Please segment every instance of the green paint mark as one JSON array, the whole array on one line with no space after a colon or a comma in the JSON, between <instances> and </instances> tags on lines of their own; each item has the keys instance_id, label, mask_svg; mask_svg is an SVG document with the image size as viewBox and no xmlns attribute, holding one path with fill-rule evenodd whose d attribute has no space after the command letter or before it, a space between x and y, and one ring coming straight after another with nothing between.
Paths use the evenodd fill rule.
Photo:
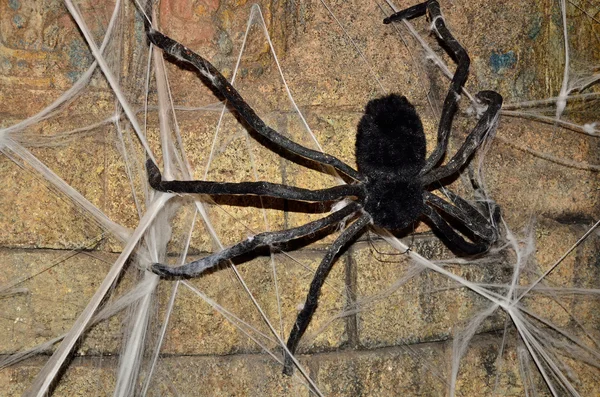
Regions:
<instances>
[{"instance_id":1,"label":"green paint mark","mask_svg":"<svg viewBox=\"0 0 600 397\"><path fill-rule=\"evenodd\" d=\"M491 67L496 74L503 69L510 68L514 66L517 60L515 53L512 51L503 54L494 52L492 54L489 61Z\"/></svg>"}]
</instances>

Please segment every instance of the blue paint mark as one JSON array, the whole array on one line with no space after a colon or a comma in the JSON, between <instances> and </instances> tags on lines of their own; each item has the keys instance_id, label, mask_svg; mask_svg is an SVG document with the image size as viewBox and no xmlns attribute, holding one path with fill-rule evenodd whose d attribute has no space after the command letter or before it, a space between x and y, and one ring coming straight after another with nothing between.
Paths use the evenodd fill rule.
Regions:
<instances>
[{"instance_id":1,"label":"blue paint mark","mask_svg":"<svg viewBox=\"0 0 600 397\"><path fill-rule=\"evenodd\" d=\"M17 10L19 9L21 5L19 0L9 0L9 2L8 3L10 8L16 11Z\"/></svg>"},{"instance_id":2,"label":"blue paint mark","mask_svg":"<svg viewBox=\"0 0 600 397\"><path fill-rule=\"evenodd\" d=\"M74 82L78 79L84 69L85 70L93 61L93 57L88 48L81 40L75 39L69 44L67 52L69 59L70 66L70 70L66 74L68 79Z\"/></svg>"},{"instance_id":3,"label":"blue paint mark","mask_svg":"<svg viewBox=\"0 0 600 397\"><path fill-rule=\"evenodd\" d=\"M2 56L0 56L0 69L7 71L11 69L12 68L12 64L9 58Z\"/></svg>"},{"instance_id":4,"label":"blue paint mark","mask_svg":"<svg viewBox=\"0 0 600 397\"><path fill-rule=\"evenodd\" d=\"M93 60L92 55L85 44L81 40L75 39L70 43L68 51L69 59L71 66L78 69L82 70L90 65Z\"/></svg>"},{"instance_id":5,"label":"blue paint mark","mask_svg":"<svg viewBox=\"0 0 600 397\"><path fill-rule=\"evenodd\" d=\"M533 40L538 36L541 31L542 27L542 19L541 17L537 17L533 22L532 26L528 33L528 37Z\"/></svg>"},{"instance_id":6,"label":"blue paint mark","mask_svg":"<svg viewBox=\"0 0 600 397\"><path fill-rule=\"evenodd\" d=\"M79 78L81 74L81 72L79 71L71 71L66 73L67 78L73 83L75 83Z\"/></svg>"},{"instance_id":7,"label":"blue paint mark","mask_svg":"<svg viewBox=\"0 0 600 397\"><path fill-rule=\"evenodd\" d=\"M24 25L24 18L17 14L13 17L13 21L17 28L22 28Z\"/></svg>"},{"instance_id":8,"label":"blue paint mark","mask_svg":"<svg viewBox=\"0 0 600 397\"><path fill-rule=\"evenodd\" d=\"M492 54L490 57L490 65L493 71L497 74L501 69L511 68L516 64L517 58L513 51L509 51L509 52L502 54L494 52Z\"/></svg>"},{"instance_id":9,"label":"blue paint mark","mask_svg":"<svg viewBox=\"0 0 600 397\"><path fill-rule=\"evenodd\" d=\"M135 38L138 43L141 43L146 38L144 25L145 21L141 18L143 17L139 17L135 19L135 27L134 32ZM140 13L136 13L137 16Z\"/></svg>"}]
</instances>

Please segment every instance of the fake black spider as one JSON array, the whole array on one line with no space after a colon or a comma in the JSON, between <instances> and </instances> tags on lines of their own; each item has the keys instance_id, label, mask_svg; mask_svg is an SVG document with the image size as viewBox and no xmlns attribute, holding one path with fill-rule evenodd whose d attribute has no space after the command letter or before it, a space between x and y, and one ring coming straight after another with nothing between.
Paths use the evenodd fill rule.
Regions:
<instances>
[{"instance_id":1,"label":"fake black spider","mask_svg":"<svg viewBox=\"0 0 600 397\"><path fill-rule=\"evenodd\" d=\"M495 122L502 103L502 97L494 91L480 91L476 97L481 104L487 107L477 124L458 151L446 164L438 166L446 151L450 131L462 88L467 78L470 61L467 54L446 27L437 1L432 0L414 6L386 18L385 23L421 16L428 12L432 22L432 28L458 64L444 103L437 138L437 145L427 159L425 135L418 114L406 98L393 94L369 101L358 126L356 148L357 171L333 156L306 148L288 139L266 125L243 99L234 87L206 60L172 39L149 27L147 35L152 43L179 60L191 63L209 83L253 130L279 150L290 153L323 165L330 166L354 180L351 184L318 190L311 190L267 182L224 183L205 181L163 181L159 170L152 160L147 161L147 170L150 184L156 191L216 195L253 195L308 202L330 202L351 198L347 205L323 218L295 228L258 234L221 251L179 267L154 264L151 271L165 278L186 278L195 277L225 261L253 251L257 248L285 243L355 219L330 246L315 273L304 306L298 315L287 342L288 351L293 355L317 307L321 288L337 256L347 243L357 237L370 224L393 230L405 229L422 218L428 219L433 227L445 237L447 246L467 254L477 254L485 251L497 240L497 232L491 221L468 202L450 191L446 190L452 204L426 190L442 187L441 180L454 175L466 164ZM468 241L452 227L438 211L451 218L470 234L472 241ZM293 374L293 364L290 356L285 354L284 374Z\"/></svg>"}]
</instances>

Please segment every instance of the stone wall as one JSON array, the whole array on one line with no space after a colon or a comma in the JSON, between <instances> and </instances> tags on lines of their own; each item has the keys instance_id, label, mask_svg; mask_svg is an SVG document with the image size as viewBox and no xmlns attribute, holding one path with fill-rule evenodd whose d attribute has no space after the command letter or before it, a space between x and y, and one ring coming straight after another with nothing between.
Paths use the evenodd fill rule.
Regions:
<instances>
[{"instance_id":1,"label":"stone wall","mask_svg":"<svg viewBox=\"0 0 600 397\"><path fill-rule=\"evenodd\" d=\"M340 258L330 276L298 356L325 396L448 395L454 337L473 317L490 307L490 301L437 273L416 267L373 234L354 243ZM343 1L327 3L346 31L337 24L321 1L261 1L262 14L293 97L324 151L354 166L354 133L365 103L387 91L408 96L421 115L431 150L448 82L403 28L380 24L383 15L375 2ZM78 206L73 204L41 178L9 144L0 160L0 264L0 286L10 286L6 298L0 294L0 354L5 355L40 344L69 330L119 255L123 244ZM500 205L506 224L520 236L530 235L537 244L520 275L525 286L551 267L599 218L598 138L535 120L504 115L483 167L490 196ZM508 104L556 96L562 86L564 55L560 12L554 1L498 2L477 0L468 2L441 1L446 23L472 57L468 91L497 90ZM182 285L179 290L150 395L310 395L299 379L281 376L281 366L212 307ZM98 71L87 89L54 117L19 134L17 141L111 220L132 231L140 220L134 197L143 197L143 160L128 170L121 153L143 159L138 142L118 140L114 122L62 137L58 146L46 138L98 122L111 114L116 99ZM93 59L61 1L0 1L0 127L7 127L38 112L72 86ZM525 378L543 395L550 395L506 312L498 309L480 325L461 362L455 394L523 396ZM534 323L540 331L554 325L592 349L599 336L598 300L577 291L598 289L598 232L579 245L544 281L556 290L523 299L524 307L547 321ZM247 1L163 0L158 10L164 32L205 56L231 79L252 6ZM207 172L208 180L237 182L258 179L315 189L332 186L335 178L286 160L247 137L235 118L227 114L215 144L215 157ZM235 85L269 125L305 146L315 147L290 103L259 24L253 24ZM54 395L112 395L128 311L91 327L53 390ZM293 203L266 202L266 212L255 208L256 200L219 201L209 211L214 227L226 246L260 231L294 227L321 216ZM284 340L308 289L313 273L333 237L327 237L288 255L275 254ZM128 101L139 107L143 104L144 38L131 4L126 4L118 35L124 44L111 47ZM581 72L600 61L598 7L588 3L567 7L574 71ZM219 111L178 111L183 146L198 178L204 177ZM193 285L263 332L269 332L230 271L222 270L193 281ZM271 261L262 255L237 268L269 318L278 318ZM174 103L184 108L215 104L215 98L192 71L167 63ZM505 254L503 261L474 265L448 264L445 268L466 280L490 287L510 283L516 255ZM0 387L9 395L20 395L32 381L54 347L42 354L0 371ZM555 342L581 396L599 395L598 371L579 350L575 360ZM419 223L414 238L405 237L412 250L434 260L453 257L425 225ZM103 2L90 1L80 4L98 43L113 9ZM600 120L598 99L571 103L564 117L582 124ZM174 283L163 280L158 287L149 331L153 336L159 331ZM180 252L192 213L189 206L174 215L170 253ZM191 237L190 255L201 256L216 249L200 220ZM476 122L464 114L464 105L455 123L449 151L457 149ZM140 271L131 265L108 297L106 306L139 282ZM155 153L160 153L156 113L149 113L148 137ZM444 61L454 66L431 35L426 36L427 20L413 23ZM451 186L468 196L469 192L458 179ZM150 87L150 104L156 104L156 87Z\"/></svg>"}]
</instances>

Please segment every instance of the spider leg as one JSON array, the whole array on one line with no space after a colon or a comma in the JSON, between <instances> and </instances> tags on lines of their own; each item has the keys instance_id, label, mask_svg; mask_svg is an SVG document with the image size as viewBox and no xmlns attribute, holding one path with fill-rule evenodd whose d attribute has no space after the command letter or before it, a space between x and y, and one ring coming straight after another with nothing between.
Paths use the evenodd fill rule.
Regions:
<instances>
[{"instance_id":1,"label":"spider leg","mask_svg":"<svg viewBox=\"0 0 600 397\"><path fill-rule=\"evenodd\" d=\"M389 17L384 19L384 23L388 24L394 21L422 16L428 11L432 23L431 27L437 34L457 63L457 67L450 84L449 90L445 99L438 129L437 144L434 150L427 159L425 165L421 171L420 176L424 175L434 167L439 162L446 151L453 120L458 107L458 103L462 89L468 76L470 61L468 54L465 50L452 35L446 26L437 0L430 0L396 13Z\"/></svg>"},{"instance_id":2,"label":"spider leg","mask_svg":"<svg viewBox=\"0 0 600 397\"><path fill-rule=\"evenodd\" d=\"M153 264L151 268L152 272L164 278L191 278L199 276L205 271L214 267L220 263L252 251L260 247L272 245L279 243L285 242L309 235L327 227L339 223L356 212L360 209L360 205L354 202L324 218L294 228L278 231L261 233L250 237L239 243L224 249L221 251L186 264L179 267L172 267L158 263Z\"/></svg>"},{"instance_id":3,"label":"spider leg","mask_svg":"<svg viewBox=\"0 0 600 397\"><path fill-rule=\"evenodd\" d=\"M239 93L211 63L199 55L193 52L181 44L150 27L147 32L147 37L152 43L177 59L191 63L228 102L247 123L260 135L278 147L300 156L324 165L328 165L356 180L364 181L364 177L351 167L335 157L321 152L309 149L285 137L265 124L251 107L247 104Z\"/></svg>"},{"instance_id":4,"label":"spider leg","mask_svg":"<svg viewBox=\"0 0 600 397\"><path fill-rule=\"evenodd\" d=\"M308 292L306 300L302 309L298 315L290 333L290 335L286 344L289 351L293 356L300 340L306 330L317 307L321 289L330 271L339 252L346 244L360 233L372 220L370 215L365 213L351 225L346 229L341 234L329 248L316 271ZM293 375L294 364L290 355L285 354L283 374L289 375Z\"/></svg>"},{"instance_id":5,"label":"spider leg","mask_svg":"<svg viewBox=\"0 0 600 397\"><path fill-rule=\"evenodd\" d=\"M445 191L452 203L450 203L439 197L429 192L425 192L424 198L427 204L436 207L460 222L470 230L476 236L490 245L494 243L498 237L498 232L495 226L500 217L500 207L494 204L492 208L491 220L487 218L482 214L471 204L450 190L445 188Z\"/></svg>"},{"instance_id":6,"label":"spider leg","mask_svg":"<svg viewBox=\"0 0 600 397\"><path fill-rule=\"evenodd\" d=\"M473 255L482 253L488 250L490 246L496 239L496 233L490 240L482 239L476 239L479 241L470 242L464 239L453 227L449 225L447 221L443 219L441 215L437 213L435 209L427 205L424 210L423 215L431 221L435 229L441 233L453 247L468 255ZM453 211L448 208L452 206L446 202L444 206L444 212L449 212Z\"/></svg>"},{"instance_id":7,"label":"spider leg","mask_svg":"<svg viewBox=\"0 0 600 397\"><path fill-rule=\"evenodd\" d=\"M503 100L501 95L493 91L481 91L475 96L479 101L487 106L487 108L473 130L467 137L462 145L451 159L445 164L428 172L422 176L422 182L425 187L434 182L454 174L465 165L471 156L480 145L485 136L495 125Z\"/></svg>"},{"instance_id":8,"label":"spider leg","mask_svg":"<svg viewBox=\"0 0 600 397\"><path fill-rule=\"evenodd\" d=\"M362 199L366 195L363 184L342 185L324 189L312 190L262 181L256 182L228 183L205 181L163 181L159 170L155 163L151 160L147 160L146 164L149 183L154 190L165 192L217 195L251 195L272 197L300 201L307 201L320 202L337 200L346 197L355 196Z\"/></svg>"},{"instance_id":9,"label":"spider leg","mask_svg":"<svg viewBox=\"0 0 600 397\"><path fill-rule=\"evenodd\" d=\"M384 24L388 24L395 21L399 21L403 19L410 19L421 16L425 15L427 10L428 2L424 2L419 4L418 4L397 12L386 18L383 21Z\"/></svg>"}]
</instances>

